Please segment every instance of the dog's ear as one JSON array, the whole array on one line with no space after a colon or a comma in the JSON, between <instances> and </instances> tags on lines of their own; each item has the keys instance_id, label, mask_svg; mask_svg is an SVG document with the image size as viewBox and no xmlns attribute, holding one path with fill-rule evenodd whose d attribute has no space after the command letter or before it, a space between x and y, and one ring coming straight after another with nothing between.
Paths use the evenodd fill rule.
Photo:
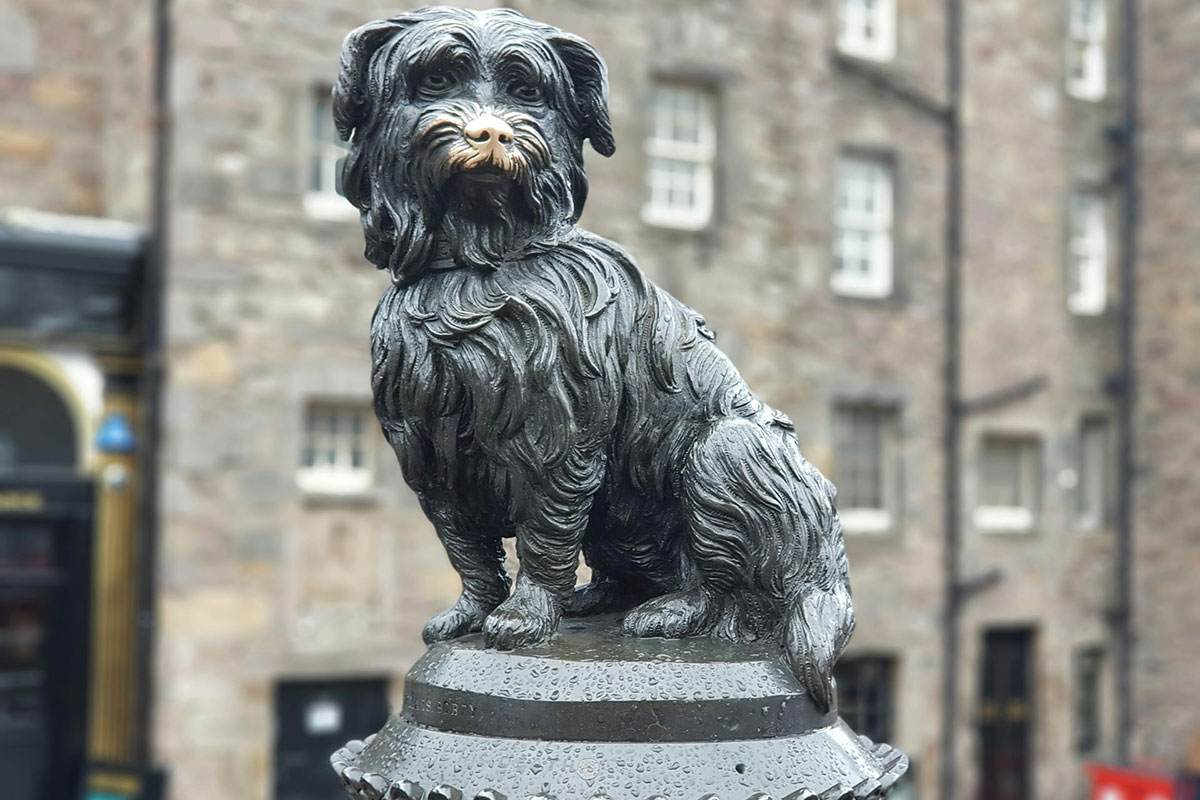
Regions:
<instances>
[{"instance_id":1,"label":"dog's ear","mask_svg":"<svg viewBox=\"0 0 1200 800\"><path fill-rule=\"evenodd\" d=\"M608 84L606 67L598 51L584 39L562 31L556 31L550 38L550 43L563 61L572 81L583 122L583 136L589 139L594 149L603 156L611 156L616 148L607 104Z\"/></svg>"},{"instance_id":2,"label":"dog's ear","mask_svg":"<svg viewBox=\"0 0 1200 800\"><path fill-rule=\"evenodd\" d=\"M339 76L333 91L333 111L335 124L340 137L349 141L353 132L370 118L372 111L369 93L371 59L378 49L396 34L417 21L413 15L407 14L365 24L347 35L342 45Z\"/></svg>"}]
</instances>

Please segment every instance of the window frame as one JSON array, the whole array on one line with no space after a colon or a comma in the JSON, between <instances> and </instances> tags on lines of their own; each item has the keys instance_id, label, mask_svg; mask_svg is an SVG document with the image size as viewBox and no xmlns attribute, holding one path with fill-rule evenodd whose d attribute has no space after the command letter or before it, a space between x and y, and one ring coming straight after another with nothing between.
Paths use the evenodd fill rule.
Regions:
<instances>
[{"instance_id":1,"label":"window frame","mask_svg":"<svg viewBox=\"0 0 1200 800\"><path fill-rule=\"evenodd\" d=\"M1108 417L1101 414L1088 414L1079 421L1076 460L1076 477L1074 512L1076 528L1085 531L1098 531L1107 528L1112 523L1114 484L1112 426ZM1100 440L1100 458L1089 459L1088 436L1090 429ZM1088 482L1093 482L1098 494L1096 508L1084 508L1088 496ZM1098 475L1093 473L1093 469L1100 470Z\"/></svg>"},{"instance_id":2,"label":"window frame","mask_svg":"<svg viewBox=\"0 0 1200 800\"><path fill-rule=\"evenodd\" d=\"M1071 693L1073 748L1077 755L1088 755L1096 753L1104 741L1104 720L1103 709L1106 651L1102 644L1079 646L1072 652L1071 677Z\"/></svg>"},{"instance_id":3,"label":"window frame","mask_svg":"<svg viewBox=\"0 0 1200 800\"><path fill-rule=\"evenodd\" d=\"M1029 434L1012 434L999 432L986 434L981 438L976 471L978 484L977 499L971 516L976 528L986 533L1028 533L1034 530L1038 523L1041 510L1041 485L1043 466L1043 444L1040 436ZM1017 505L988 504L984 502L988 447L1001 442L1019 448L1015 486L1019 501Z\"/></svg>"},{"instance_id":4,"label":"window frame","mask_svg":"<svg viewBox=\"0 0 1200 800\"><path fill-rule=\"evenodd\" d=\"M897 171L894 158L886 154L849 150L839 154L835 162L833 201L833 239L831 245L830 289L834 294L847 297L876 300L887 298L894 294L896 279L896 219ZM875 219L842 207L848 168L865 169L875 177L885 179L873 185ZM839 268L843 254L843 233L853 231L871 236L871 243L866 246L868 269L865 274L854 274Z\"/></svg>"},{"instance_id":5,"label":"window frame","mask_svg":"<svg viewBox=\"0 0 1200 800\"><path fill-rule=\"evenodd\" d=\"M893 655L882 653L854 653L843 656L834 667L839 699L839 714L857 734L867 736L874 741L885 741L894 740L895 723L898 718L896 707L899 658ZM871 711L862 707L861 695L862 673L873 669L879 672L879 680L874 686L878 695L877 702L881 710L876 710L881 722L878 729L866 721ZM847 678L853 673L857 680L853 683ZM859 702L851 702L852 698Z\"/></svg>"},{"instance_id":6,"label":"window frame","mask_svg":"<svg viewBox=\"0 0 1200 800\"><path fill-rule=\"evenodd\" d=\"M843 455L847 450L844 425L852 424L852 417L865 413L877 416L879 425L877 462L874 466L878 479L879 506L853 505L838 504L838 512L843 530L849 534L883 534L894 530L900 516L900 410L896 404L847 400L836 401L833 409L834 481L842 490L838 499L847 497L847 477L844 472Z\"/></svg>"},{"instance_id":7,"label":"window frame","mask_svg":"<svg viewBox=\"0 0 1200 800\"><path fill-rule=\"evenodd\" d=\"M714 216L716 188L716 163L718 155L718 121L719 97L715 86L696 81L659 77L651 81L647 132L643 144L645 163L643 178L644 197L641 212L642 221L651 226L690 231L702 230L710 225ZM659 94L662 90L694 93L699 101L695 142L659 138ZM655 168L658 162L686 163L694 169L692 188L694 201L690 210L656 203L654 187Z\"/></svg>"},{"instance_id":8,"label":"window frame","mask_svg":"<svg viewBox=\"0 0 1200 800\"><path fill-rule=\"evenodd\" d=\"M1090 187L1077 187L1070 193L1067 215L1067 306L1071 313L1080 316L1099 316L1107 310L1110 253L1109 240L1109 197L1102 189Z\"/></svg>"},{"instance_id":9,"label":"window frame","mask_svg":"<svg viewBox=\"0 0 1200 800\"><path fill-rule=\"evenodd\" d=\"M374 417L369 405L340 401L315 400L305 404L302 412L296 482L302 490L312 494L335 495L359 495L368 492L375 484L378 447L378 439L370 434ZM307 464L306 453L311 449L315 454L318 450L319 435L330 441L320 448L335 455L333 463ZM311 427L314 413L335 414L338 422L334 430L317 432ZM353 452L356 446L361 450L362 465L353 465ZM359 418L361 429L357 432L345 428L355 417Z\"/></svg>"},{"instance_id":10,"label":"window frame","mask_svg":"<svg viewBox=\"0 0 1200 800\"><path fill-rule=\"evenodd\" d=\"M1067 93L1078 99L1089 101L1099 101L1107 95L1107 72L1108 10L1106 0L1071 0L1068 6L1065 85ZM1096 19L1082 22L1080 10L1086 4L1095 9ZM1081 66L1084 74L1078 78L1075 74L1076 66Z\"/></svg>"},{"instance_id":11,"label":"window frame","mask_svg":"<svg viewBox=\"0 0 1200 800\"><path fill-rule=\"evenodd\" d=\"M312 218L326 220L357 220L360 212L337 190L339 165L348 153L349 144L342 140L323 140L318 136L323 124L319 117L326 117L331 131L336 135L336 129L332 124L332 87L318 86L309 90L304 108L304 190L302 202L306 214Z\"/></svg>"},{"instance_id":12,"label":"window frame","mask_svg":"<svg viewBox=\"0 0 1200 800\"><path fill-rule=\"evenodd\" d=\"M871 0L874 4L874 12L850 11L852 5L859 9L863 4L863 0L838 0L837 20L838 28L836 44L838 50L845 55L878 62L888 62L895 59L897 50L897 37L898 17L896 0ZM874 37L866 37L865 30L870 21L878 32Z\"/></svg>"}]
</instances>

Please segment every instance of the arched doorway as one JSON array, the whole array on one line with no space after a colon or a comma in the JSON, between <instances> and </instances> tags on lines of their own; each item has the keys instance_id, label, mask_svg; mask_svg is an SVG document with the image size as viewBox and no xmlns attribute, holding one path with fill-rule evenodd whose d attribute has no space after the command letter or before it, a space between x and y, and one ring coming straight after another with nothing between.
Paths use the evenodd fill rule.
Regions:
<instances>
[{"instance_id":1,"label":"arched doorway","mask_svg":"<svg viewBox=\"0 0 1200 800\"><path fill-rule=\"evenodd\" d=\"M21 472L37 472L74 469L77 462L78 444L77 427L69 409L59 393L45 381L29 372L15 367L0 365L0 475Z\"/></svg>"},{"instance_id":2,"label":"arched doorway","mask_svg":"<svg viewBox=\"0 0 1200 800\"><path fill-rule=\"evenodd\" d=\"M4 775L4 797L16 800L47 800L74 795L82 765L86 698L93 494L91 481L81 473L81 421L73 412L74 397L66 398L56 385L54 372L43 364L0 363L0 774Z\"/></svg>"}]
</instances>

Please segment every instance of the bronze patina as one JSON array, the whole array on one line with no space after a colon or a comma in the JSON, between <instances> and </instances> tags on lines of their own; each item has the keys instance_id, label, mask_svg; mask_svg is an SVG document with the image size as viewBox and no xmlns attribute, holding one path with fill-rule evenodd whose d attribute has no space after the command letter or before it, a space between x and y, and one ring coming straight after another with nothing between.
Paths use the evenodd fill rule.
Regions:
<instances>
[{"instance_id":1,"label":"bronze patina","mask_svg":"<svg viewBox=\"0 0 1200 800\"><path fill-rule=\"evenodd\" d=\"M619 246L575 226L587 195L583 142L605 156L614 154L604 62L587 41L509 10L428 8L365 25L347 36L334 97L335 122L350 144L343 174L344 194L361 211L368 259L393 277L372 321L373 397L381 427L462 581L462 596L424 628L431 650L408 677L404 711L369 743L352 743L333 758L349 789L367 797L552 796L670 797L875 797L884 794L907 764L898 752L857 739L838 719L832 670L854 627L848 567L831 484L803 457L788 417L758 400L723 353L701 315L653 284ZM514 586L505 569L504 538L515 538L519 567ZM593 572L589 585L574 586L581 553Z\"/></svg>"}]
</instances>

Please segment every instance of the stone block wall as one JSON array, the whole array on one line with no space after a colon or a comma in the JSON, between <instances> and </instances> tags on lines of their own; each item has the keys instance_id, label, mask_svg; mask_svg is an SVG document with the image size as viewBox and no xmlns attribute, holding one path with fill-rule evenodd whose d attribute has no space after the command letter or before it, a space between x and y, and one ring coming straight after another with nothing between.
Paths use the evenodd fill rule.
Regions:
<instances>
[{"instance_id":1,"label":"stone block wall","mask_svg":"<svg viewBox=\"0 0 1200 800\"><path fill-rule=\"evenodd\" d=\"M420 625L456 597L457 581L383 442L376 441L374 487L351 499L305 493L295 481L305 407L311 402L368 403L367 325L387 279L365 262L356 218L307 205L314 102L335 78L341 38L353 27L400 10L377 0L353 7L324 0L175 0L167 345L155 756L172 770L172 800L219 796L264 800L272 795L275 683L296 678L386 677L398 701L401 675L421 651ZM941 663L945 180L943 3L938 0L901 0L896 59L880 66L836 54L836 3L829 0L663 2L519 0L508 5L591 39L609 61L617 154L609 160L587 153L592 194L581 224L626 246L654 280L702 312L759 396L792 416L804 451L823 471L837 473L832 410L841 401L879 402L897 408L900 487L895 524L882 534L847 534L860 625L849 654L895 657L894 743L913 756L921 797L934 797L938 764ZM1037 393L968 419L964 439L964 573L1000 577L965 607L959 728L960 793L977 790L980 646L986 630L1029 626L1035 633L1035 789L1044 797L1082 792L1081 762L1112 754L1111 657L1105 664L1102 742L1088 755L1074 749L1072 660L1082 647L1110 646L1113 528L1078 529L1073 480L1083 416L1116 417L1107 379L1116 368L1115 285L1105 314L1082 318L1066 310L1067 199L1074 186L1109 187L1113 200L1110 251L1116 264L1116 197L1107 128L1119 120L1118 2L1110 0L1110 94L1101 103L1075 100L1063 92L1066 19L1061 3L966 3L964 393L969 400L1035 377L1046 381ZM1139 316L1138 665L1139 755L1176 763L1198 758L1200 728L1195 713L1196 614L1191 427L1195 261L1191 220L1200 147L1192 87L1199 20L1186 0L1145 5L1145 173ZM9 1L0 11L0 205L147 220L152 136L149 2ZM651 86L656 76L701 83L713 89L718 105L717 193L713 223L697 233L651 226L641 218ZM849 300L830 291L835 157L844 151L882 154L896 171L896 289L884 301ZM996 432L1032 435L1040 441L1038 525L1018 536L987 533L974 525L981 441Z\"/></svg>"},{"instance_id":2,"label":"stone block wall","mask_svg":"<svg viewBox=\"0 0 1200 800\"><path fill-rule=\"evenodd\" d=\"M1200 529L1193 514L1198 505L1196 466L1200 457L1200 438L1196 430L1200 352L1200 259L1194 210L1200 207L1200 86L1195 77L1200 66L1200 9L1190 3L1147 3L1142 35L1142 167L1138 277L1137 372L1137 449L1138 491L1135 497L1135 614L1137 637L1135 676L1137 752L1166 763L1184 763L1194 773L1200 773L1200 669L1200 610L1194 578L1200 568Z\"/></svg>"}]
</instances>

